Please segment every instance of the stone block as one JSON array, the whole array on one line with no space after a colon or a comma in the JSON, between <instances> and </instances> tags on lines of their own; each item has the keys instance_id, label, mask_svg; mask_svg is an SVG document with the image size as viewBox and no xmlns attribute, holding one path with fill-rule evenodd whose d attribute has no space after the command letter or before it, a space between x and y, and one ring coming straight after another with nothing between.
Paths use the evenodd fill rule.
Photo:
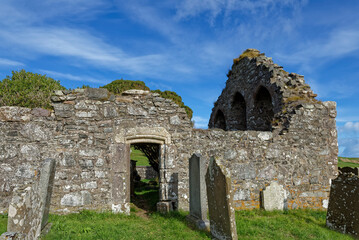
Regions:
<instances>
[{"instance_id":1,"label":"stone block","mask_svg":"<svg viewBox=\"0 0 359 240\"><path fill-rule=\"evenodd\" d=\"M207 218L207 211L208 205L207 207L206 187L205 178L206 164L204 159L201 155L197 154L193 154L189 161L189 184L190 198L189 196L190 204L190 212L187 218L190 222L194 223L199 229L209 229L209 222Z\"/></svg>"},{"instance_id":2,"label":"stone block","mask_svg":"<svg viewBox=\"0 0 359 240\"><path fill-rule=\"evenodd\" d=\"M88 97L88 99L95 100L107 100L109 97L109 93L107 89L103 88L86 88L86 93Z\"/></svg>"},{"instance_id":3,"label":"stone block","mask_svg":"<svg viewBox=\"0 0 359 240\"><path fill-rule=\"evenodd\" d=\"M173 211L173 205L171 201L162 201L157 203L157 211L161 213L167 213Z\"/></svg>"},{"instance_id":4,"label":"stone block","mask_svg":"<svg viewBox=\"0 0 359 240\"><path fill-rule=\"evenodd\" d=\"M271 182L271 184L265 188L262 192L261 204L264 210L270 211L275 210L283 210L287 209L287 194L285 190L282 185L280 185L276 182Z\"/></svg>"},{"instance_id":5,"label":"stone block","mask_svg":"<svg viewBox=\"0 0 359 240\"><path fill-rule=\"evenodd\" d=\"M210 230L213 237L217 239L227 239L234 240L238 239L236 230L235 213L234 214L233 195L231 189L231 180L228 172L223 166L219 165L214 157L211 157L209 165L207 170L206 177L206 182L208 203L210 222Z\"/></svg>"}]
</instances>

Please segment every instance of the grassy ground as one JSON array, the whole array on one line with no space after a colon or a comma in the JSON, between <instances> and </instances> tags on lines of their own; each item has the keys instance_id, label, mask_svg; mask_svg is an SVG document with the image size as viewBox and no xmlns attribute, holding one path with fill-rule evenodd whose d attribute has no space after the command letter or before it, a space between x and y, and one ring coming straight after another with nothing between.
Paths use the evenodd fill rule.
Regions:
<instances>
[{"instance_id":1,"label":"grassy ground","mask_svg":"<svg viewBox=\"0 0 359 240\"><path fill-rule=\"evenodd\" d=\"M359 158L352 158L338 157L338 167L359 167Z\"/></svg>"},{"instance_id":2,"label":"grassy ground","mask_svg":"<svg viewBox=\"0 0 359 240\"><path fill-rule=\"evenodd\" d=\"M135 188L135 196L131 196L131 202L138 208L146 210L144 211L152 212L156 211L156 205L159 200L159 186L158 182L153 179L142 179L139 184L140 185Z\"/></svg>"},{"instance_id":3,"label":"grassy ground","mask_svg":"<svg viewBox=\"0 0 359 240\"><path fill-rule=\"evenodd\" d=\"M7 215L1 215L0 213L0 235L4 232L6 232L7 228Z\"/></svg>"},{"instance_id":4,"label":"grassy ground","mask_svg":"<svg viewBox=\"0 0 359 240\"><path fill-rule=\"evenodd\" d=\"M134 147L131 147L131 153L130 157L132 161L133 160L137 161L136 166L150 166L148 159L145 155L144 153L139 150L135 150Z\"/></svg>"},{"instance_id":5,"label":"grassy ground","mask_svg":"<svg viewBox=\"0 0 359 240\"><path fill-rule=\"evenodd\" d=\"M194 230L185 220L187 212L174 212L167 215L163 215L156 213L149 214L147 218L139 217L132 212L130 216L108 213L96 213L89 211L84 211L79 214L72 214L63 216L55 215L50 215L50 221L53 225L49 234L43 238L52 240L80 239L117 239L137 239L141 240L152 239L210 239L209 235L203 232ZM353 239L350 237L330 230L325 227L325 218L326 214L324 211L302 210L291 210L287 212L267 212L259 210L253 210L251 211L240 211L236 212L236 216L237 230L239 239L273 239L277 240L284 239ZM0 229L6 229L2 225Z\"/></svg>"}]
</instances>

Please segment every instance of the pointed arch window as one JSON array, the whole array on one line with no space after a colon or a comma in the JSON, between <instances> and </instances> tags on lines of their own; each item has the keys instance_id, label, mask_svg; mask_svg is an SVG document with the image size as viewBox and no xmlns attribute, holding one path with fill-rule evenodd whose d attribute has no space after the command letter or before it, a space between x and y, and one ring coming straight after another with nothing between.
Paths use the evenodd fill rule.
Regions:
<instances>
[{"instance_id":1,"label":"pointed arch window","mask_svg":"<svg viewBox=\"0 0 359 240\"><path fill-rule=\"evenodd\" d=\"M272 127L271 123L274 116L271 93L270 95L269 91L264 87L262 85L258 90L255 96L254 105L255 125L255 130L267 131L271 131Z\"/></svg>"},{"instance_id":2,"label":"pointed arch window","mask_svg":"<svg viewBox=\"0 0 359 240\"><path fill-rule=\"evenodd\" d=\"M226 130L226 124L225 117L222 111L220 110L218 110L215 117L214 122L214 128L219 128L225 130Z\"/></svg>"},{"instance_id":3,"label":"pointed arch window","mask_svg":"<svg viewBox=\"0 0 359 240\"><path fill-rule=\"evenodd\" d=\"M238 92L234 95L231 106L231 109L233 118L232 121L233 128L236 130L246 130L247 128L246 109L246 103L244 98L242 94Z\"/></svg>"}]
</instances>

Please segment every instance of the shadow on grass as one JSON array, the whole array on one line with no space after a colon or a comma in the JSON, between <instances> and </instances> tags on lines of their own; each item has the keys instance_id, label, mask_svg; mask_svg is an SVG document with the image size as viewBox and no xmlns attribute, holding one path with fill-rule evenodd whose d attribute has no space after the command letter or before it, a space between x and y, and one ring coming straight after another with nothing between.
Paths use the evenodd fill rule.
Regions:
<instances>
[{"instance_id":1,"label":"shadow on grass","mask_svg":"<svg viewBox=\"0 0 359 240\"><path fill-rule=\"evenodd\" d=\"M134 193L131 197L131 202L138 208L142 209L147 212L155 212L156 210L156 205L159 200L159 186L157 182L148 180L144 180L140 181L135 188L135 192Z\"/></svg>"},{"instance_id":2,"label":"shadow on grass","mask_svg":"<svg viewBox=\"0 0 359 240\"><path fill-rule=\"evenodd\" d=\"M204 230L200 230L193 224L187 221L187 217L189 213L184 211L178 210L179 211L174 211L166 213L162 213L156 212L151 213L150 216L153 218L160 218L158 217L165 219L166 221L170 221L174 222L175 221L183 223L185 225L192 230L195 231L202 233L203 233L208 237L210 238L211 236L210 232L208 232Z\"/></svg>"}]
</instances>

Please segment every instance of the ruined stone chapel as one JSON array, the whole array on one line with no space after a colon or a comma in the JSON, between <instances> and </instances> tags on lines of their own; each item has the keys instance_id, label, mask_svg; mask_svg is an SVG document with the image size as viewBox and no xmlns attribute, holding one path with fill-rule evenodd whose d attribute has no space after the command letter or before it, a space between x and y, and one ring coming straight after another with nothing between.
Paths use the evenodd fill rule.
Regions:
<instances>
[{"instance_id":1,"label":"ruined stone chapel","mask_svg":"<svg viewBox=\"0 0 359 240\"><path fill-rule=\"evenodd\" d=\"M7 211L13 190L22 184L31 182L43 161L48 158L56 159L56 170L50 212L57 213L75 212L83 209L106 210L130 213L130 146L140 143L156 144L160 153L159 166L160 204L175 209L189 210L189 182L188 178L189 159L195 153L208 161L213 155L230 172L235 209L259 208L261 193L273 180L285 189L286 208L326 208L329 195L330 182L337 174L337 160L336 103L316 101L314 93L301 75L287 72L259 51L250 49L234 60L224 89L214 105L207 130L194 128L184 109L167 99L161 98L159 94L140 90L130 90L118 95L112 95L105 89L77 89L70 91L56 91L53 97L53 110L6 107L0 107L0 212Z\"/></svg>"}]
</instances>

